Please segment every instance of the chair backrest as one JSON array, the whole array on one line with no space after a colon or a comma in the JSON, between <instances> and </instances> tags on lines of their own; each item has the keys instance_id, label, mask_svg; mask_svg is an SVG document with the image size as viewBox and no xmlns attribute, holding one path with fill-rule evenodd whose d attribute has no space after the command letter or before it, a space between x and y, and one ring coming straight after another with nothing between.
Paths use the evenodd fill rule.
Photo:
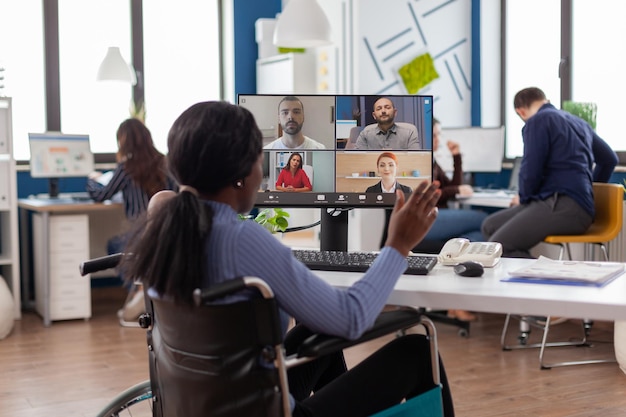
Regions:
<instances>
[{"instance_id":1,"label":"chair backrest","mask_svg":"<svg viewBox=\"0 0 626 417\"><path fill-rule=\"evenodd\" d=\"M314 173L313 166L311 165L303 165L302 168L305 172L313 188L313 192L314 190Z\"/></svg>"},{"instance_id":2,"label":"chair backrest","mask_svg":"<svg viewBox=\"0 0 626 417\"><path fill-rule=\"evenodd\" d=\"M355 126L357 127L352 127L350 130L349 137L346 144L345 149L353 149L355 148L357 139L360 133L363 129L365 127L359 126Z\"/></svg>"},{"instance_id":3,"label":"chair backrest","mask_svg":"<svg viewBox=\"0 0 626 417\"><path fill-rule=\"evenodd\" d=\"M589 232L603 235L601 241L606 242L615 239L622 229L623 215L624 188L620 184L606 183L593 183L594 200L595 208L595 218Z\"/></svg>"},{"instance_id":4,"label":"chair backrest","mask_svg":"<svg viewBox=\"0 0 626 417\"><path fill-rule=\"evenodd\" d=\"M273 365L276 346L282 344L282 334L275 299L258 298L229 304L181 305L161 299L150 298L152 327L148 334L150 369L155 416L184 416L188 417L205 416L233 417L238 416L283 416L280 373Z\"/></svg>"}]
</instances>

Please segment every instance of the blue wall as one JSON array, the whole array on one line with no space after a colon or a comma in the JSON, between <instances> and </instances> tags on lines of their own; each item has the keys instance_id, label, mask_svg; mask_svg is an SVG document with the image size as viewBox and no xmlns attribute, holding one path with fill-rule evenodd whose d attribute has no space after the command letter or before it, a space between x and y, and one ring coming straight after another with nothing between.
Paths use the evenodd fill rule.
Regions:
<instances>
[{"instance_id":1,"label":"blue wall","mask_svg":"<svg viewBox=\"0 0 626 417\"><path fill-rule=\"evenodd\" d=\"M260 18L275 18L277 13L281 11L281 0L234 0L234 31L235 55L234 53L235 65L235 94L256 93L256 61L258 57L258 49L255 38L255 21Z\"/></svg>"},{"instance_id":2,"label":"blue wall","mask_svg":"<svg viewBox=\"0 0 626 417\"><path fill-rule=\"evenodd\" d=\"M18 198L26 198L33 194L48 193L49 184L47 179L36 178L32 178L29 172L17 172L17 179L18 189L17 187ZM82 191L85 191L86 187L86 178L63 178L59 180L59 192L62 193Z\"/></svg>"}]
</instances>

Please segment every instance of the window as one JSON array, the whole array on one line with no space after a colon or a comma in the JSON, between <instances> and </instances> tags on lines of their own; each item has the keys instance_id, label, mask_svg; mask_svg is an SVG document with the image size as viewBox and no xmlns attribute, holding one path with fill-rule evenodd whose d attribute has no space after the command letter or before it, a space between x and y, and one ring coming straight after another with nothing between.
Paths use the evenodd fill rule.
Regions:
<instances>
[{"instance_id":1,"label":"window","mask_svg":"<svg viewBox=\"0 0 626 417\"><path fill-rule=\"evenodd\" d=\"M626 55L621 52L622 39L626 39L626 27L623 21L626 14L626 2L600 2L592 0L575 0L573 4L572 67L572 100L582 102L595 102L598 106L596 132L615 150L626 150L626 143L623 137L623 102L626 96L622 80L626 66Z\"/></svg>"},{"instance_id":2,"label":"window","mask_svg":"<svg viewBox=\"0 0 626 417\"><path fill-rule=\"evenodd\" d=\"M151 131L156 147L164 153L167 149L167 135L173 122L183 111L196 102L220 99L219 19L218 0L148 0L143 2L145 83L146 124Z\"/></svg>"},{"instance_id":3,"label":"window","mask_svg":"<svg viewBox=\"0 0 626 417\"><path fill-rule=\"evenodd\" d=\"M128 0L85 1L81 0L61 0L59 4L59 47L61 130L66 134L85 133L90 135L91 148L94 153L113 153L117 151L116 131L119 124L129 116L132 90L130 85L119 82L97 82L95 76L109 46L118 46L125 60L130 63L131 40L130 29L130 8Z\"/></svg>"},{"instance_id":4,"label":"window","mask_svg":"<svg viewBox=\"0 0 626 417\"><path fill-rule=\"evenodd\" d=\"M558 107L560 106L560 81L558 77L558 70L560 59L560 2L540 0L506 0L506 83L505 100L506 146L505 155L510 158L523 155L523 146L521 132L523 121L518 117L513 108L513 98L518 91L524 88L534 86L542 89L550 101Z\"/></svg>"},{"instance_id":5,"label":"window","mask_svg":"<svg viewBox=\"0 0 626 417\"><path fill-rule=\"evenodd\" d=\"M116 130L120 123L130 116L132 89L128 84L95 81L98 68L110 46L118 46L125 60L131 63L131 0L60 0L58 4L59 22L59 74L60 82L61 130L65 133L86 133L90 135L92 150L96 153L113 153L117 151ZM165 153L168 130L175 118L194 102L220 99L219 18L218 0L150 0L143 3L144 57L145 74L141 74L145 86L146 122L159 149ZM25 161L30 158L27 137L28 132L44 132L46 128L46 105L43 18L42 0L0 0L0 8L3 12L3 21L0 27L0 65L6 67L3 94L13 98L14 157Z\"/></svg>"},{"instance_id":6,"label":"window","mask_svg":"<svg viewBox=\"0 0 626 417\"><path fill-rule=\"evenodd\" d=\"M13 154L16 159L29 159L28 132L41 132L45 130L45 96L43 38L43 13L41 0L0 0L0 10L2 10L2 22L0 26L0 67L5 68L3 81L4 89L0 90L0 95L12 97Z\"/></svg>"}]
</instances>

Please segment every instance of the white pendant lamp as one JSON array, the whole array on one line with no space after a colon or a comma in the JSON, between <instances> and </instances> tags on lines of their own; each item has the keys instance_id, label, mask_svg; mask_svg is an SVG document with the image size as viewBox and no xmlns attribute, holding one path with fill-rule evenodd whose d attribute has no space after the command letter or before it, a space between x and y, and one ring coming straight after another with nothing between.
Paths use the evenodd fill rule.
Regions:
<instances>
[{"instance_id":1,"label":"white pendant lamp","mask_svg":"<svg viewBox=\"0 0 626 417\"><path fill-rule=\"evenodd\" d=\"M306 48L326 45L331 43L331 35L330 24L326 15L316 0L289 0L284 9L277 19L273 38L273 42L277 47L294 48Z\"/></svg>"},{"instance_id":2,"label":"white pendant lamp","mask_svg":"<svg viewBox=\"0 0 626 417\"><path fill-rule=\"evenodd\" d=\"M131 85L135 85L137 81L136 75L134 70L123 58L118 47L109 47L106 55L99 68L97 75L97 80L100 81L104 80L119 81L130 83Z\"/></svg>"}]
</instances>

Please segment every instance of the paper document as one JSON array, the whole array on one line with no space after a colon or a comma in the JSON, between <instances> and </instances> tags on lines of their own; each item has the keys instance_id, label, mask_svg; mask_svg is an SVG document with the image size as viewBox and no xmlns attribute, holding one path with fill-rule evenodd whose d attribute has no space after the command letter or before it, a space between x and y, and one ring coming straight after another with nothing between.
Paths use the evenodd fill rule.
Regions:
<instances>
[{"instance_id":1,"label":"paper document","mask_svg":"<svg viewBox=\"0 0 626 417\"><path fill-rule=\"evenodd\" d=\"M113 176L114 171L113 170L105 172L98 177L97 176L96 181L102 185L106 185L109 183Z\"/></svg>"},{"instance_id":2,"label":"paper document","mask_svg":"<svg viewBox=\"0 0 626 417\"><path fill-rule=\"evenodd\" d=\"M513 271L509 271L510 278L503 279L502 281L571 285L604 286L623 273L626 265L622 263L600 262L570 261L562 261L554 260L541 256L537 261L528 266Z\"/></svg>"},{"instance_id":3,"label":"paper document","mask_svg":"<svg viewBox=\"0 0 626 417\"><path fill-rule=\"evenodd\" d=\"M476 191L471 195L467 197L471 198L504 198L509 199L517 193L507 190L492 190L490 191Z\"/></svg>"},{"instance_id":4,"label":"paper document","mask_svg":"<svg viewBox=\"0 0 626 417\"><path fill-rule=\"evenodd\" d=\"M111 180L113 176L114 172L114 170L110 170L110 171L105 172L94 180L98 181L97 182L104 186L106 186ZM111 197L110 201L119 203L123 202L123 196L122 191L119 191Z\"/></svg>"}]
</instances>

